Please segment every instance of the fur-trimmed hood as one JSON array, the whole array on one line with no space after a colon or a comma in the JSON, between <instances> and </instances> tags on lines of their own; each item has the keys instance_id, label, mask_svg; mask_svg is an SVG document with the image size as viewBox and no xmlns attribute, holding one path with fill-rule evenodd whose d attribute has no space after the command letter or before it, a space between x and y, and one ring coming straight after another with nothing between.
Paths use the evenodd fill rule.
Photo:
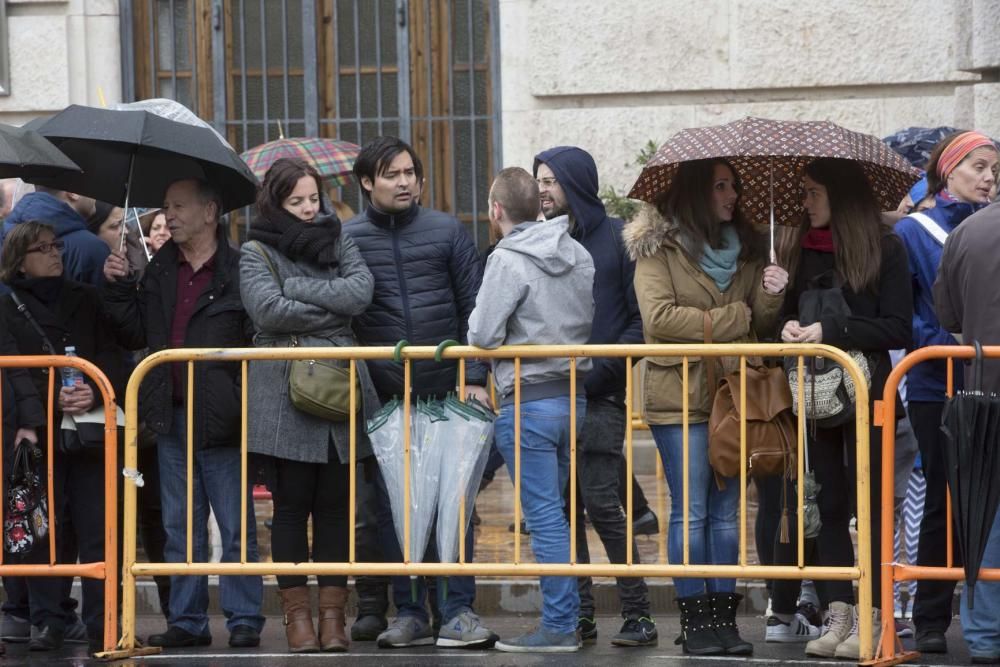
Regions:
<instances>
[{"instance_id":1,"label":"fur-trimmed hood","mask_svg":"<svg viewBox=\"0 0 1000 667\"><path fill-rule=\"evenodd\" d=\"M623 239L630 258L634 261L652 256L665 244L673 247L678 244L677 235L679 231L679 227L675 222L666 220L655 207L649 204L643 204L631 221L625 225L623 232Z\"/></svg>"}]
</instances>

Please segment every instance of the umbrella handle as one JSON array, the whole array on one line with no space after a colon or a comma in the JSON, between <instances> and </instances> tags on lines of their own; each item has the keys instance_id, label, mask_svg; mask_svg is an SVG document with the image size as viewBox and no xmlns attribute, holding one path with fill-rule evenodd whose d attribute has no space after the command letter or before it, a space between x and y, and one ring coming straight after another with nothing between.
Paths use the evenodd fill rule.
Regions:
<instances>
[{"instance_id":1,"label":"umbrella handle","mask_svg":"<svg viewBox=\"0 0 1000 667\"><path fill-rule=\"evenodd\" d=\"M393 359L398 363L402 363L402 349L409 345L408 341L406 339L402 339L395 345L393 353Z\"/></svg>"},{"instance_id":2,"label":"umbrella handle","mask_svg":"<svg viewBox=\"0 0 1000 667\"><path fill-rule=\"evenodd\" d=\"M972 344L975 350L975 358L973 364L973 374L974 378L973 387L975 391L983 392L983 359L984 355L981 342L977 340L973 340Z\"/></svg>"},{"instance_id":3,"label":"umbrella handle","mask_svg":"<svg viewBox=\"0 0 1000 667\"><path fill-rule=\"evenodd\" d=\"M441 362L443 353L446 348L460 344L459 342L453 339L447 339L438 344L435 350L434 355L434 360L437 362Z\"/></svg>"}]
</instances>

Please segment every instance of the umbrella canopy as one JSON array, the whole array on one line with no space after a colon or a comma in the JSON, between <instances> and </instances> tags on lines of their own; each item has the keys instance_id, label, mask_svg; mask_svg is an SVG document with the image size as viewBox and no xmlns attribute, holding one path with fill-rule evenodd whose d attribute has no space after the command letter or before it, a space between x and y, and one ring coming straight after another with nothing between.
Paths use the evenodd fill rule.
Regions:
<instances>
[{"instance_id":1,"label":"umbrella canopy","mask_svg":"<svg viewBox=\"0 0 1000 667\"><path fill-rule=\"evenodd\" d=\"M360 146L349 142L325 138L286 138L282 137L245 151L241 156L256 176L262 180L268 170L275 161L282 158L299 158L312 165L326 181L332 184L348 184L352 171L354 162L360 151Z\"/></svg>"},{"instance_id":2,"label":"umbrella canopy","mask_svg":"<svg viewBox=\"0 0 1000 667\"><path fill-rule=\"evenodd\" d=\"M225 139L214 127L185 106L174 100L163 98L152 98L135 102L114 104L111 108L117 110L144 110L165 118L187 124L210 129L224 145L232 149L231 145Z\"/></svg>"},{"instance_id":3,"label":"umbrella canopy","mask_svg":"<svg viewBox=\"0 0 1000 667\"><path fill-rule=\"evenodd\" d=\"M802 170L813 159L824 157L854 160L861 164L882 210L895 210L899 202L921 174L877 137L848 130L829 121L782 121L749 117L723 125L683 130L662 145L644 167L627 197L652 203L669 189L681 162L713 158L725 158L731 162L742 184L739 206L746 219L753 223L768 224L773 202L773 223L778 224L799 225L803 214L801 190Z\"/></svg>"},{"instance_id":4,"label":"umbrella canopy","mask_svg":"<svg viewBox=\"0 0 1000 667\"><path fill-rule=\"evenodd\" d=\"M199 178L213 184L222 194L224 212L253 203L258 185L257 179L243 161L210 129L168 119L144 110L115 110L72 105L38 126L38 131L74 160L83 170L83 174L33 179L37 183L74 192L119 205L161 206L167 186L174 181L186 178Z\"/></svg>"},{"instance_id":5,"label":"umbrella canopy","mask_svg":"<svg viewBox=\"0 0 1000 667\"><path fill-rule=\"evenodd\" d=\"M64 154L42 135L31 129L0 124L0 178L29 178L41 176L55 176L68 173L81 173L80 167Z\"/></svg>"},{"instance_id":6,"label":"umbrella canopy","mask_svg":"<svg viewBox=\"0 0 1000 667\"><path fill-rule=\"evenodd\" d=\"M957 527L957 538L964 562L969 609L974 606L974 589L991 529L1000 499L1000 486L996 481L1000 476L1000 400L1000 396L994 393L987 394L982 391L982 374L983 354L981 345L975 341L976 357L974 364L974 389L957 392L946 404L942 418L942 429L947 441L944 453L950 494Z\"/></svg>"},{"instance_id":7,"label":"umbrella canopy","mask_svg":"<svg viewBox=\"0 0 1000 667\"><path fill-rule=\"evenodd\" d=\"M936 128L910 127L901 130L892 135L884 138L884 142L894 150L905 158L914 166L924 170L935 145L946 136L958 131L957 128L946 126L934 127Z\"/></svg>"}]
</instances>

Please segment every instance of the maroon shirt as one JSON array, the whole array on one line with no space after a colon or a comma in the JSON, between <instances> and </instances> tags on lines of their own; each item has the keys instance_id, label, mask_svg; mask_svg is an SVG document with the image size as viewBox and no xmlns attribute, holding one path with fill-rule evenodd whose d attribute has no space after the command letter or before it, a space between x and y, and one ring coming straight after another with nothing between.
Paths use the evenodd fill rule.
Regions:
<instances>
[{"instance_id":1,"label":"maroon shirt","mask_svg":"<svg viewBox=\"0 0 1000 667\"><path fill-rule=\"evenodd\" d=\"M215 254L195 272L178 247L178 262L176 299L170 335L170 348L185 348L187 329L199 298L211 286L215 267ZM182 363L172 363L173 397L175 402L183 402L184 396L182 389L182 373L187 365Z\"/></svg>"}]
</instances>

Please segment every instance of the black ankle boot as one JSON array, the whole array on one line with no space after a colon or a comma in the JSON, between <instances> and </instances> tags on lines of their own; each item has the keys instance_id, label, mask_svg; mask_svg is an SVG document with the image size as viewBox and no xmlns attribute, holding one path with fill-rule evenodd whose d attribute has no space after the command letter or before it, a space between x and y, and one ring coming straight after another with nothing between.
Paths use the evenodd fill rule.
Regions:
<instances>
[{"instance_id":1,"label":"black ankle boot","mask_svg":"<svg viewBox=\"0 0 1000 667\"><path fill-rule=\"evenodd\" d=\"M681 644L684 653L695 655L721 655L726 653L725 649L714 628L710 601L707 595L678 598L677 602L680 610L681 634L674 643Z\"/></svg>"},{"instance_id":2,"label":"black ankle boot","mask_svg":"<svg viewBox=\"0 0 1000 667\"><path fill-rule=\"evenodd\" d=\"M741 638L735 621L736 613L743 596L735 593L714 593L709 595L710 599L715 632L721 642L726 654L733 655L753 655L753 645Z\"/></svg>"}]
</instances>

